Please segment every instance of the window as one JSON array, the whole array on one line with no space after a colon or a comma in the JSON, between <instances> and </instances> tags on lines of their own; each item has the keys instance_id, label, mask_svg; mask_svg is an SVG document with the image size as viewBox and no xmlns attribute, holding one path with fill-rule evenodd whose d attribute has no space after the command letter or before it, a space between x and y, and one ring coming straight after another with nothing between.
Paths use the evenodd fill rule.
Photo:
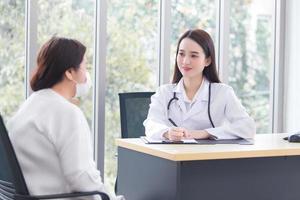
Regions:
<instances>
[{"instance_id":1,"label":"window","mask_svg":"<svg viewBox=\"0 0 300 200\"><path fill-rule=\"evenodd\" d=\"M171 47L170 76L171 80L172 80L174 69L175 60L177 43L182 34L189 29L194 29L198 28L203 29L209 33L216 43L215 37L216 25L216 13L217 7L215 1L205 0L198 1L194 0L172 0L171 9Z\"/></svg>"},{"instance_id":2,"label":"window","mask_svg":"<svg viewBox=\"0 0 300 200\"><path fill-rule=\"evenodd\" d=\"M268 0L263 1L256 0L230 0L230 29L229 52L229 56L228 77L229 83L233 88L250 114L256 122L258 133L264 133L271 132L271 113L272 109L271 92L273 66L272 59L273 61L272 49L274 41L272 40L274 11L274 0Z\"/></svg>"},{"instance_id":3,"label":"window","mask_svg":"<svg viewBox=\"0 0 300 200\"><path fill-rule=\"evenodd\" d=\"M38 0L38 6L39 10L38 15L37 31L38 43L39 48L42 45L53 36L68 37L76 39L83 43L87 48L86 54L87 60L87 67L93 81L94 78L93 74L94 32L94 1L68 0L63 1L57 0L50 1ZM80 106L83 110L88 120L90 127L92 127L93 100L92 93L92 88L89 95L83 99L80 99Z\"/></svg>"},{"instance_id":4,"label":"window","mask_svg":"<svg viewBox=\"0 0 300 200\"><path fill-rule=\"evenodd\" d=\"M108 4L108 13L107 30L108 34L107 57L107 71L105 115L105 132L106 136L105 147L105 180L107 184L113 187L116 175L116 161L115 152L116 154L115 138L120 137L120 122L118 93L123 92L155 91L157 86L158 62L157 54L158 28L158 0L139 0L141 1L131 0L125 1L111 0Z\"/></svg>"},{"instance_id":5,"label":"window","mask_svg":"<svg viewBox=\"0 0 300 200\"><path fill-rule=\"evenodd\" d=\"M0 112L6 120L13 115L13 114L18 108L21 103L25 98L25 85L24 83L25 67L25 1L24 0L17 0L13 1L0 1L0 47L1 45L0 54Z\"/></svg>"},{"instance_id":6,"label":"window","mask_svg":"<svg viewBox=\"0 0 300 200\"><path fill-rule=\"evenodd\" d=\"M229 55L229 62L227 66L218 66L222 69L226 69L225 78L233 88L247 110L257 123L257 133L271 132L273 105L272 97L274 54L273 56L274 39L275 4L276 0L233 0L229 1L193 0L171 0L164 9L171 12L171 18L166 20L166 24L171 26L171 30L163 30L171 34L170 44L163 44L170 47L170 66L160 66L170 70L170 79L172 79L177 42L179 38L186 30L198 28L206 30L212 37L217 48L219 25L218 20L219 10L228 12L227 8L218 7L221 2L229 6L229 15L224 15L226 19L219 19L224 27L229 26L229 35L225 33L224 37L229 39L229 50L224 44L224 54ZM106 78L105 111L105 181L111 191L115 181L117 164L115 138L120 137L120 121L118 92L155 91L158 86L159 72L159 52L164 50L159 49L160 20L159 11L162 0L131 0L125 1L111 0L105 2L101 8L107 15L106 23L107 37L106 53L107 53L105 74ZM1 0L0 5L0 111L6 119L14 113L25 98L25 77L25 62L25 0ZM95 5L105 1L95 0L53 0L49 1L37 0L31 2L35 9L31 10L37 14L37 23L29 23L33 34L38 36L36 41L38 48L54 35L73 38L77 39L87 46L87 54L88 68L93 81L95 68L93 63L99 55L94 55L95 37ZM90 127L93 128L93 102L99 97L92 93L87 97L81 100L81 107L87 117ZM30 55L35 54L33 47ZM104 160L100 155L96 159ZM30 69L35 66L26 66Z\"/></svg>"}]
</instances>

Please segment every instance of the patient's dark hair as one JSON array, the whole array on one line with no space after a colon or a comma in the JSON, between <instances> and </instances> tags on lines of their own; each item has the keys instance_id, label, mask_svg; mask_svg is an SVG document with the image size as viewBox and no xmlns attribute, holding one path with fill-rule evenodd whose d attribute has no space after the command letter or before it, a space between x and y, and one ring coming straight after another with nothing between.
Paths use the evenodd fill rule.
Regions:
<instances>
[{"instance_id":1,"label":"patient's dark hair","mask_svg":"<svg viewBox=\"0 0 300 200\"><path fill-rule=\"evenodd\" d=\"M47 88L50 88L63 79L65 71L73 67L75 70L79 69L81 63L83 59L84 55L86 51L86 47L80 42L74 39L71 39L59 37L53 37L43 45L38 54L37 61L37 66L35 71L31 79L30 84L33 91L36 91Z\"/></svg>"}]
</instances>

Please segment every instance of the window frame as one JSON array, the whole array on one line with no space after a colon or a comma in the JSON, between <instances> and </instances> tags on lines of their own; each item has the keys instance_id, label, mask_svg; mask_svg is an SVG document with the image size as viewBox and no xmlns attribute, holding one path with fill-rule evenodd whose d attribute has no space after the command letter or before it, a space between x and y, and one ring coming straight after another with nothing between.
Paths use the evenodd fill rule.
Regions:
<instances>
[{"instance_id":1,"label":"window frame","mask_svg":"<svg viewBox=\"0 0 300 200\"><path fill-rule=\"evenodd\" d=\"M106 0L96 0L95 5L95 20L94 29L95 33L94 44L94 62L93 60L95 78L94 82L93 101L93 125L92 130L94 138L94 157L96 161L98 169L104 174L105 126L105 100L106 58L107 16L107 4ZM275 15L274 20L274 33L272 53L273 57L273 66L271 90L271 118L272 133L277 132L283 132L285 126L282 113L284 113L284 59L286 2L283 0L273 0L275 5L274 10ZM159 10L158 51L157 49L159 61L158 66L159 68L157 76L159 77L157 85L161 85L169 82L170 66L170 53L171 17L171 0L159 0ZM228 67L229 33L229 15L230 1L224 0L215 0L217 7L216 25L217 35L216 48L217 62L219 67L218 71L224 83L228 83ZM31 93L29 79L31 73L34 67L37 53L37 10L38 6L37 0L26 0L25 19L25 28L26 32L25 45L25 58L26 62L25 67L25 85L26 99Z\"/></svg>"}]
</instances>

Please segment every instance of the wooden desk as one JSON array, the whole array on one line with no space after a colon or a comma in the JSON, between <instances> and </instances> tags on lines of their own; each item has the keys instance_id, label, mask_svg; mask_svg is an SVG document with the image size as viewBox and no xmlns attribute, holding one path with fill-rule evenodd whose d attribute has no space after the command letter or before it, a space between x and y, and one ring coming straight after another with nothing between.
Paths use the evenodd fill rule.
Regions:
<instances>
[{"instance_id":1,"label":"wooden desk","mask_svg":"<svg viewBox=\"0 0 300 200\"><path fill-rule=\"evenodd\" d=\"M262 134L256 136L254 145L223 144L213 145L203 145L163 144L159 145L155 144L145 144L141 139L117 139L118 151L118 193L125 195L126 198L132 200L192 200L196 199L215 200L261 200L300 200L300 144L290 143L281 139L287 134Z\"/></svg>"}]
</instances>

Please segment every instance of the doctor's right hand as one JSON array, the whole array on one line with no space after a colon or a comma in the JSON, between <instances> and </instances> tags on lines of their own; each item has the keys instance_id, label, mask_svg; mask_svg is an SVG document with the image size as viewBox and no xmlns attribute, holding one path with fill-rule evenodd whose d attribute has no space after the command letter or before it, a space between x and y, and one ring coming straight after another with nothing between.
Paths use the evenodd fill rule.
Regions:
<instances>
[{"instance_id":1,"label":"doctor's right hand","mask_svg":"<svg viewBox=\"0 0 300 200\"><path fill-rule=\"evenodd\" d=\"M170 127L168 131L163 134L164 137L170 140L175 141L179 141L186 137L187 130L185 128L179 127Z\"/></svg>"}]
</instances>

